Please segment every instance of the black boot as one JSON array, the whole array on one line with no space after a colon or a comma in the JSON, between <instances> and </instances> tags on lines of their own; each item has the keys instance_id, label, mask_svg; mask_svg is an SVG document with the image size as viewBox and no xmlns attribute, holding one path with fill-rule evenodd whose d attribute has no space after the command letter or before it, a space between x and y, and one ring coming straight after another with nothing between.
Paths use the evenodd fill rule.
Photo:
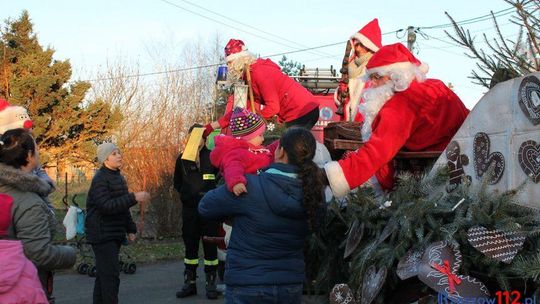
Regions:
<instances>
[{"instance_id":1,"label":"black boot","mask_svg":"<svg viewBox=\"0 0 540 304\"><path fill-rule=\"evenodd\" d=\"M206 272L206 297L209 299L213 300L218 298L217 284L216 282L217 274L215 270L213 271Z\"/></svg>"},{"instance_id":2,"label":"black boot","mask_svg":"<svg viewBox=\"0 0 540 304\"><path fill-rule=\"evenodd\" d=\"M192 270L186 269L184 273L184 285L180 291L176 292L176 297L178 298L182 298L197 294L196 281L196 272Z\"/></svg>"}]
</instances>

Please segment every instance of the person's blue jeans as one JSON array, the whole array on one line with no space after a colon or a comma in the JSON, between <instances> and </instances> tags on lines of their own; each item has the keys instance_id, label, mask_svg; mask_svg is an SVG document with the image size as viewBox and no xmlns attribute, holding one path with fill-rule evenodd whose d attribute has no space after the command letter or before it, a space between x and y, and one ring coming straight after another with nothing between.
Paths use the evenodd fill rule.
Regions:
<instances>
[{"instance_id":1,"label":"person's blue jeans","mask_svg":"<svg viewBox=\"0 0 540 304\"><path fill-rule=\"evenodd\" d=\"M231 286L227 285L225 295L226 303L229 304L300 304L302 299L302 284L291 284L289 285L261 285L239 286Z\"/></svg>"}]
</instances>

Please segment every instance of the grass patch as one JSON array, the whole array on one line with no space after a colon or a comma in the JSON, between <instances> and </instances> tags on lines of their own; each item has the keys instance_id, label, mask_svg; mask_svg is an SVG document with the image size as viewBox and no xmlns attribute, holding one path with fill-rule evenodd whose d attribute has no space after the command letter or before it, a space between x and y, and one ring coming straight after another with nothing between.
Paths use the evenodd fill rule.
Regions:
<instances>
[{"instance_id":1,"label":"grass patch","mask_svg":"<svg viewBox=\"0 0 540 304\"><path fill-rule=\"evenodd\" d=\"M155 262L171 260L178 261L182 260L184 256L184 249L183 242L174 240L175 241L146 242L148 241L138 241L122 248L122 252L131 256L136 263L155 263Z\"/></svg>"},{"instance_id":2,"label":"grass patch","mask_svg":"<svg viewBox=\"0 0 540 304\"><path fill-rule=\"evenodd\" d=\"M75 201L80 207L84 209L86 205L86 199L88 190L90 187L90 181L86 182L78 183L68 183L68 194L67 201L68 205L71 205L73 196L76 195ZM60 183L56 185L56 189L49 197L50 201L51 199L52 204L55 209L67 209L63 202L63 199L65 195L65 183Z\"/></svg>"}]
</instances>

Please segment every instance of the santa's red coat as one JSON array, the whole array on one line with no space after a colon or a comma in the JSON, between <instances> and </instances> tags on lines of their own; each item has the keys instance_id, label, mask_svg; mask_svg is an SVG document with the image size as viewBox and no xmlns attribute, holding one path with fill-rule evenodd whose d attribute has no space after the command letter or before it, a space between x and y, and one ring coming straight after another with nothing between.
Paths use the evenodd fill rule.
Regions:
<instances>
[{"instance_id":1,"label":"santa's red coat","mask_svg":"<svg viewBox=\"0 0 540 304\"><path fill-rule=\"evenodd\" d=\"M416 151L443 150L461 126L469 112L457 95L442 82L433 78L420 83L414 80L407 90L395 93L379 111L372 124L372 135L362 148L348 157L337 162L330 162L325 167L331 188L336 196L343 196L349 191L361 185L368 180L371 176L376 175L379 182L386 189L391 188L393 184L393 171L391 167L391 161L399 150Z\"/></svg>"},{"instance_id":2,"label":"santa's red coat","mask_svg":"<svg viewBox=\"0 0 540 304\"><path fill-rule=\"evenodd\" d=\"M210 158L212 165L220 169L228 189L232 192L233 186L239 183L247 184L245 174L255 174L258 170L269 166L273 159L273 151L263 146L254 146L244 140L235 138L231 136L219 135L214 138L215 142L215 147L210 154Z\"/></svg>"},{"instance_id":3,"label":"santa's red coat","mask_svg":"<svg viewBox=\"0 0 540 304\"><path fill-rule=\"evenodd\" d=\"M288 76L281 72L280 67L269 59L257 59L250 67L254 100L256 104L256 112L267 120L277 115L278 122L290 122L308 113L319 106L314 96L308 90ZM232 109L232 99L229 99L226 112ZM227 127L225 126L220 123L221 127ZM263 106L260 111L261 105Z\"/></svg>"}]
</instances>

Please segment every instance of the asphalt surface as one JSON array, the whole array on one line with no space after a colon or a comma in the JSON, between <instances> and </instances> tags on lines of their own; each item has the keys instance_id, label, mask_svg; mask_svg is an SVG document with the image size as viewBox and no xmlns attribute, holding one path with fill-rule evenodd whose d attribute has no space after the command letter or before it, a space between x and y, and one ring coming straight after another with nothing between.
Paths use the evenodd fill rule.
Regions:
<instances>
[{"instance_id":1,"label":"asphalt surface","mask_svg":"<svg viewBox=\"0 0 540 304\"><path fill-rule=\"evenodd\" d=\"M198 295L178 300L175 296L176 291L180 289L183 284L183 272L184 268L182 262L170 262L150 265L139 265L135 274L121 274L120 281L119 303L123 304L172 303L178 304L181 303L189 304L204 303L224 303L224 299L222 295L216 300L208 300L205 296L204 280L205 278L202 265L198 270L197 286L198 290ZM79 304L92 303L92 298L94 279L86 275L70 273L61 273L55 275L54 286L54 294L56 298L56 304ZM312 297L304 297L303 303L317 303L318 301Z\"/></svg>"}]
</instances>

